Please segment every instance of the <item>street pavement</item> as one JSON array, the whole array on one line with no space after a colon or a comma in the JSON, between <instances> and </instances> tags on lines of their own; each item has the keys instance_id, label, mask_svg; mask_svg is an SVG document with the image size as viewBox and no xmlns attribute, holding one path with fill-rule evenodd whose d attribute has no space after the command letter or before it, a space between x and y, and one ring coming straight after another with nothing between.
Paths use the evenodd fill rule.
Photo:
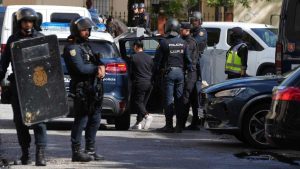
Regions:
<instances>
[{"instance_id":1,"label":"street pavement","mask_svg":"<svg viewBox=\"0 0 300 169\"><path fill-rule=\"evenodd\" d=\"M154 129L164 126L164 117L155 113L153 124L149 131L138 131L134 130L124 131L116 131L113 126L107 125L106 129L99 130L97 137L97 144L98 152L106 157L104 161L83 163L77 162L71 162L70 134L70 130L72 123L72 119L61 119L57 121L49 123L48 132L47 162L47 166L39 168L52 169L61 168L69 169L92 168L111 169L132 168L147 169L151 168L158 169L253 169L300 169L300 151L276 149L268 149L260 150L251 148L238 141L234 137L227 135L216 135L202 129L201 131L184 131L184 133L174 133L168 134L155 132ZM16 132L12 120L12 111L9 105L0 105L0 156L7 158L11 162L20 157L20 149L17 140ZM34 164L27 166L19 166L13 165L9 168L28 169L37 168ZM32 135L32 146L31 153L34 162L34 139ZM131 124L135 123L135 116L132 114ZM106 120L103 120L104 125Z\"/></svg>"}]
</instances>

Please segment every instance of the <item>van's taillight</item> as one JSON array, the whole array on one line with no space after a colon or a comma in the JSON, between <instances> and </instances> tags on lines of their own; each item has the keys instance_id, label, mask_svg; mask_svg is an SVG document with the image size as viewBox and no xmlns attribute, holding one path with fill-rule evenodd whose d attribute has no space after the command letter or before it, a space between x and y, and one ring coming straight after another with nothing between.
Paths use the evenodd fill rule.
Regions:
<instances>
[{"instance_id":1,"label":"van's taillight","mask_svg":"<svg viewBox=\"0 0 300 169\"><path fill-rule=\"evenodd\" d=\"M289 87L281 90L277 90L273 95L272 99L276 101L300 101L300 88L296 87Z\"/></svg>"},{"instance_id":2,"label":"van's taillight","mask_svg":"<svg viewBox=\"0 0 300 169\"><path fill-rule=\"evenodd\" d=\"M276 47L275 59L276 71L277 75L281 75L282 73L282 60L283 46L281 42L277 42Z\"/></svg>"},{"instance_id":3,"label":"van's taillight","mask_svg":"<svg viewBox=\"0 0 300 169\"><path fill-rule=\"evenodd\" d=\"M6 47L6 44L1 44L1 51L0 49L1 54L3 54Z\"/></svg>"},{"instance_id":4,"label":"van's taillight","mask_svg":"<svg viewBox=\"0 0 300 169\"><path fill-rule=\"evenodd\" d=\"M125 73L127 72L127 68L125 63L108 63L110 64L106 64L106 73Z\"/></svg>"}]
</instances>

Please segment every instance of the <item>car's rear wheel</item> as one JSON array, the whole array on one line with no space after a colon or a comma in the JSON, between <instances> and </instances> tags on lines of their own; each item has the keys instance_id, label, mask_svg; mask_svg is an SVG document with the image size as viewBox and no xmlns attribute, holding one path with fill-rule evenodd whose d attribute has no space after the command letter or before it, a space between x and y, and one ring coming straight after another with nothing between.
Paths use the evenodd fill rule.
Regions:
<instances>
[{"instance_id":1,"label":"car's rear wheel","mask_svg":"<svg viewBox=\"0 0 300 169\"><path fill-rule=\"evenodd\" d=\"M270 104L264 103L265 104L256 105L248 111L245 115L243 119L243 122L242 133L247 143L251 145L252 146L259 148L265 148L269 145L265 137L265 117L268 112L270 108Z\"/></svg>"},{"instance_id":2,"label":"car's rear wheel","mask_svg":"<svg viewBox=\"0 0 300 169\"><path fill-rule=\"evenodd\" d=\"M128 130L130 126L130 115L129 111L125 111L121 116L117 117L116 116L115 123L115 128L118 130Z\"/></svg>"}]
</instances>

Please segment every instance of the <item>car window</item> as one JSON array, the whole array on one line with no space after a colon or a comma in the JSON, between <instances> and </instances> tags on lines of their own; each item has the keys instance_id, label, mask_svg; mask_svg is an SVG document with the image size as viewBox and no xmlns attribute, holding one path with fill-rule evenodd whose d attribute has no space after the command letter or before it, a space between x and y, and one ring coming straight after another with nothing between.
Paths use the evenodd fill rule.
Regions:
<instances>
[{"instance_id":1,"label":"car window","mask_svg":"<svg viewBox=\"0 0 300 169\"><path fill-rule=\"evenodd\" d=\"M105 41L96 41L90 40L90 45L92 49L95 54L101 54L102 58L113 58L120 57L120 55L116 45L113 43L112 43ZM69 43L65 40L59 40L59 47L61 56L62 56L64 47Z\"/></svg>"},{"instance_id":2,"label":"car window","mask_svg":"<svg viewBox=\"0 0 300 169\"><path fill-rule=\"evenodd\" d=\"M143 42L144 48L144 52L148 54L152 57L154 58L156 50L159 44L156 40L142 40ZM133 45L134 41L128 41L125 43L126 51L126 55L129 57L134 54L133 47Z\"/></svg>"},{"instance_id":3,"label":"car window","mask_svg":"<svg viewBox=\"0 0 300 169\"><path fill-rule=\"evenodd\" d=\"M80 16L78 13L52 13L50 17L50 21L53 22L68 23L72 22L70 21L77 17L81 17Z\"/></svg>"},{"instance_id":4,"label":"car window","mask_svg":"<svg viewBox=\"0 0 300 169\"><path fill-rule=\"evenodd\" d=\"M212 47L219 43L220 37L221 29L217 28L205 28L207 32L208 39L207 40L207 45L208 47Z\"/></svg>"},{"instance_id":5,"label":"car window","mask_svg":"<svg viewBox=\"0 0 300 169\"><path fill-rule=\"evenodd\" d=\"M248 50L255 51L262 51L263 49L263 47L248 33L244 31L243 40L247 45L248 46ZM230 45L231 39L232 29L228 29L227 36L227 44Z\"/></svg>"},{"instance_id":6,"label":"car window","mask_svg":"<svg viewBox=\"0 0 300 169\"><path fill-rule=\"evenodd\" d=\"M296 40L300 39L300 21L299 23L300 17L300 1L296 0L292 1L289 1L288 4L287 13L283 16L286 20L286 25L285 29L282 29L285 31L285 35L286 35L288 39L292 40Z\"/></svg>"},{"instance_id":7,"label":"car window","mask_svg":"<svg viewBox=\"0 0 300 169\"><path fill-rule=\"evenodd\" d=\"M252 28L251 30L257 35L270 47L274 47L276 46L276 42L278 37L277 34L278 36L278 29L272 28Z\"/></svg>"}]
</instances>

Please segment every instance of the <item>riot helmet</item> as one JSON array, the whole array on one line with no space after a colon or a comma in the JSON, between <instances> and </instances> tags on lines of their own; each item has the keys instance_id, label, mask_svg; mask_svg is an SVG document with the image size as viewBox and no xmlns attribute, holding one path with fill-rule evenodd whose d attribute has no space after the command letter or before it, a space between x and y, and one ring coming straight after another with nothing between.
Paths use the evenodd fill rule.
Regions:
<instances>
[{"instance_id":1,"label":"riot helmet","mask_svg":"<svg viewBox=\"0 0 300 169\"><path fill-rule=\"evenodd\" d=\"M139 7L138 3L134 3L132 6L132 8L133 10L138 9L138 5Z\"/></svg>"},{"instance_id":2,"label":"riot helmet","mask_svg":"<svg viewBox=\"0 0 300 169\"><path fill-rule=\"evenodd\" d=\"M145 8L145 4L143 3L139 3L138 6L138 8Z\"/></svg>"},{"instance_id":3,"label":"riot helmet","mask_svg":"<svg viewBox=\"0 0 300 169\"><path fill-rule=\"evenodd\" d=\"M193 13L193 20L197 21L198 20L202 21L202 16L201 12L197 11L196 11L194 12Z\"/></svg>"},{"instance_id":4,"label":"riot helmet","mask_svg":"<svg viewBox=\"0 0 300 169\"><path fill-rule=\"evenodd\" d=\"M169 34L176 36L178 35L180 29L180 25L177 19L171 18L169 19L168 19L165 27L165 31L168 35Z\"/></svg>"},{"instance_id":5,"label":"riot helmet","mask_svg":"<svg viewBox=\"0 0 300 169\"><path fill-rule=\"evenodd\" d=\"M234 27L233 29L232 27L232 32L231 36L232 40L237 40L242 39L244 32L242 28L238 27Z\"/></svg>"},{"instance_id":6,"label":"riot helmet","mask_svg":"<svg viewBox=\"0 0 300 169\"><path fill-rule=\"evenodd\" d=\"M97 26L95 24L90 18L81 16L79 17L77 17L71 21L70 25L70 29L71 35L75 36L76 37L80 37L80 31L85 29L89 29L90 33L91 31L92 27L97 28Z\"/></svg>"},{"instance_id":7,"label":"riot helmet","mask_svg":"<svg viewBox=\"0 0 300 169\"><path fill-rule=\"evenodd\" d=\"M20 8L15 14L15 18L17 22L18 27L21 28L21 23L23 20L28 21L32 21L33 23L33 28L39 31L41 31L40 24L41 26L41 19L37 13L32 8L24 7L25 8ZM28 30L26 31L30 31L32 30Z\"/></svg>"}]
</instances>

